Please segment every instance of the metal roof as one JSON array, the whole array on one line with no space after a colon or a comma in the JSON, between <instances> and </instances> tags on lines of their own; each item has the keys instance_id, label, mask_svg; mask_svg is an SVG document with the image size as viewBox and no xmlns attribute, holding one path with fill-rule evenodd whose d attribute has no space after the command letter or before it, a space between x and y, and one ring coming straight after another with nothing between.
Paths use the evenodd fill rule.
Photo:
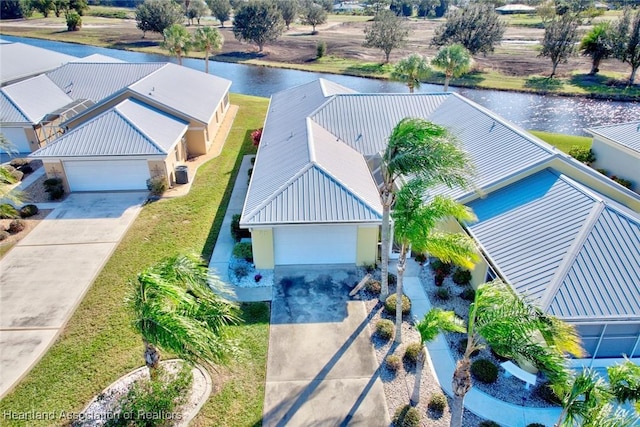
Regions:
<instances>
[{"instance_id":1,"label":"metal roof","mask_svg":"<svg viewBox=\"0 0 640 427\"><path fill-rule=\"evenodd\" d=\"M51 70L66 63L77 59L76 57L29 45L21 43L4 42L0 44L0 65L0 83L6 84Z\"/></svg>"},{"instance_id":2,"label":"metal roof","mask_svg":"<svg viewBox=\"0 0 640 427\"><path fill-rule=\"evenodd\" d=\"M7 123L30 123L30 121L20 110L4 92L5 91L0 91L0 123L6 124Z\"/></svg>"},{"instance_id":3,"label":"metal roof","mask_svg":"<svg viewBox=\"0 0 640 427\"><path fill-rule=\"evenodd\" d=\"M44 74L39 76L24 80L2 88L1 90L6 97L10 99L15 107L26 117L28 122L34 124L38 123L49 113L71 103L72 99L68 96ZM15 118L15 114L10 116ZM3 110L2 115L6 113Z\"/></svg>"},{"instance_id":4,"label":"metal roof","mask_svg":"<svg viewBox=\"0 0 640 427\"><path fill-rule=\"evenodd\" d=\"M626 147L640 154L640 121L633 121L633 122L595 127L589 128L585 130L595 136L599 136Z\"/></svg>"},{"instance_id":5,"label":"metal roof","mask_svg":"<svg viewBox=\"0 0 640 427\"><path fill-rule=\"evenodd\" d=\"M636 214L620 210L612 203L563 175L546 169L490 194L487 198L474 201L469 204L478 217L478 222L467 227L499 272L518 292L529 296L544 309L558 317L590 321L622 316L640 319L640 223Z\"/></svg>"},{"instance_id":6,"label":"metal roof","mask_svg":"<svg viewBox=\"0 0 640 427\"><path fill-rule=\"evenodd\" d=\"M185 133L188 127L187 123L138 101L126 100L114 107L65 134L46 146L31 154L32 157L40 158L47 157L125 156L140 155L166 155Z\"/></svg>"},{"instance_id":7,"label":"metal roof","mask_svg":"<svg viewBox=\"0 0 640 427\"><path fill-rule=\"evenodd\" d=\"M113 57L101 54L97 54L92 54L85 57L74 60L69 62L84 63L123 63L127 62Z\"/></svg>"},{"instance_id":8,"label":"metal roof","mask_svg":"<svg viewBox=\"0 0 640 427\"><path fill-rule=\"evenodd\" d=\"M159 103L206 124L210 122L218 106L231 86L231 81L220 77L170 63L166 63L159 69L129 86L130 90L153 102Z\"/></svg>"},{"instance_id":9,"label":"metal roof","mask_svg":"<svg viewBox=\"0 0 640 427\"><path fill-rule=\"evenodd\" d=\"M74 62L65 65L47 73L48 77L61 89L73 99L89 99L95 102L99 102L113 95L166 65L165 63L92 63Z\"/></svg>"}]
</instances>

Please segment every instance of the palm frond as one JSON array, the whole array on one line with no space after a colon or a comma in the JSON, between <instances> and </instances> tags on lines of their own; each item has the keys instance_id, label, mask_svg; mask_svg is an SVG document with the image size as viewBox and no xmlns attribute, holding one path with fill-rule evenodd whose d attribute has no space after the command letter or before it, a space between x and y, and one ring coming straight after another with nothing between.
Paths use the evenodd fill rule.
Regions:
<instances>
[{"instance_id":1,"label":"palm frond","mask_svg":"<svg viewBox=\"0 0 640 427\"><path fill-rule=\"evenodd\" d=\"M627 359L624 362L608 367L607 370L612 391L618 401L622 403L631 402L640 402L640 366Z\"/></svg>"},{"instance_id":2,"label":"palm frond","mask_svg":"<svg viewBox=\"0 0 640 427\"><path fill-rule=\"evenodd\" d=\"M590 369L584 369L583 371L574 376L567 383L554 385L554 391L561 399L563 408L566 415L562 425L581 425L587 420L604 405L609 401L610 395L603 379L594 371Z\"/></svg>"},{"instance_id":3,"label":"palm frond","mask_svg":"<svg viewBox=\"0 0 640 427\"><path fill-rule=\"evenodd\" d=\"M422 343L433 341L440 332L458 332L463 333L467 331L463 320L456 316L455 312L451 311L447 311L437 308L433 308L428 312L420 322L416 324L416 328L420 334Z\"/></svg>"},{"instance_id":4,"label":"palm frond","mask_svg":"<svg viewBox=\"0 0 640 427\"><path fill-rule=\"evenodd\" d=\"M591 412L588 416L582 423L581 427L637 427L640 423L640 417L626 410L619 408L614 409L612 405L607 403Z\"/></svg>"},{"instance_id":5,"label":"palm frond","mask_svg":"<svg viewBox=\"0 0 640 427\"><path fill-rule=\"evenodd\" d=\"M432 232L422 246L419 244L418 249L438 258L443 261L457 265L468 269L472 269L479 259L478 251L475 242L467 235L460 233L450 233Z\"/></svg>"}]
</instances>

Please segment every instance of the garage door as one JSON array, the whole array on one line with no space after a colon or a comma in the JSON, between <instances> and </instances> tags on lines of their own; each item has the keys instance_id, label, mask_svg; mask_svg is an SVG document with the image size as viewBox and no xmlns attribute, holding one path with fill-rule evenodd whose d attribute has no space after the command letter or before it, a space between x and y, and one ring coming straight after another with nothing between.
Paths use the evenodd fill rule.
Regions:
<instances>
[{"instance_id":1,"label":"garage door","mask_svg":"<svg viewBox=\"0 0 640 427\"><path fill-rule=\"evenodd\" d=\"M298 227L282 227L274 229L275 265L316 264L333 264L356 263L357 239L357 226L300 226Z\"/></svg>"},{"instance_id":2,"label":"garage door","mask_svg":"<svg viewBox=\"0 0 640 427\"><path fill-rule=\"evenodd\" d=\"M4 136L10 141L12 145L14 150L20 153L29 153L32 151L24 129L20 128L2 127L1 131Z\"/></svg>"},{"instance_id":3,"label":"garage door","mask_svg":"<svg viewBox=\"0 0 640 427\"><path fill-rule=\"evenodd\" d=\"M64 167L71 191L95 191L118 190L142 190L146 189L146 181L150 177L147 160L118 160L116 161L64 161Z\"/></svg>"}]
</instances>

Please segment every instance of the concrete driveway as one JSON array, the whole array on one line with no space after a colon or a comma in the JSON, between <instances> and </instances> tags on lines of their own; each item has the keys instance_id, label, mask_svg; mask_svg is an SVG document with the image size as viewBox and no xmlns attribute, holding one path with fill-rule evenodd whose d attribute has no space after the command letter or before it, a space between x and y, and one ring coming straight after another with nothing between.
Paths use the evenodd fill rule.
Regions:
<instances>
[{"instance_id":1,"label":"concrete driveway","mask_svg":"<svg viewBox=\"0 0 640 427\"><path fill-rule=\"evenodd\" d=\"M138 214L147 194L142 192L118 192L114 193L73 193L63 202L9 252L0 261L0 397L4 396L34 365L55 340L96 277Z\"/></svg>"},{"instance_id":2,"label":"concrete driveway","mask_svg":"<svg viewBox=\"0 0 640 427\"><path fill-rule=\"evenodd\" d=\"M377 371L378 366L370 339L367 315L363 301L349 301L348 294L350 288L359 278L353 273L343 271L328 271L323 268L276 269L276 282L272 306L263 426L336 426L349 425L372 426L388 426L390 422L382 384Z\"/></svg>"}]
</instances>

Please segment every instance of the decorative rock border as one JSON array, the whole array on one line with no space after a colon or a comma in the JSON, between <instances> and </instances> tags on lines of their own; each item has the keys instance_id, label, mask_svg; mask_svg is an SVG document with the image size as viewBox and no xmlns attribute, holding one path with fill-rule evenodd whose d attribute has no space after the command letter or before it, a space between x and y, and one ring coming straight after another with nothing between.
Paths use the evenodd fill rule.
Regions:
<instances>
[{"instance_id":1,"label":"decorative rock border","mask_svg":"<svg viewBox=\"0 0 640 427\"><path fill-rule=\"evenodd\" d=\"M148 370L145 365L121 377L106 388L91 401L82 411L73 425L77 427L102 426L115 415L115 402L128 392L129 388L137 379L149 377ZM190 421L196 416L212 392L212 381L210 375L203 367L197 365L192 368L193 381L188 400L173 414L167 414L167 416L175 416L176 422L174 426L179 427L188 426ZM176 372L183 360L179 359L163 361L160 364L170 372Z\"/></svg>"}]
</instances>

